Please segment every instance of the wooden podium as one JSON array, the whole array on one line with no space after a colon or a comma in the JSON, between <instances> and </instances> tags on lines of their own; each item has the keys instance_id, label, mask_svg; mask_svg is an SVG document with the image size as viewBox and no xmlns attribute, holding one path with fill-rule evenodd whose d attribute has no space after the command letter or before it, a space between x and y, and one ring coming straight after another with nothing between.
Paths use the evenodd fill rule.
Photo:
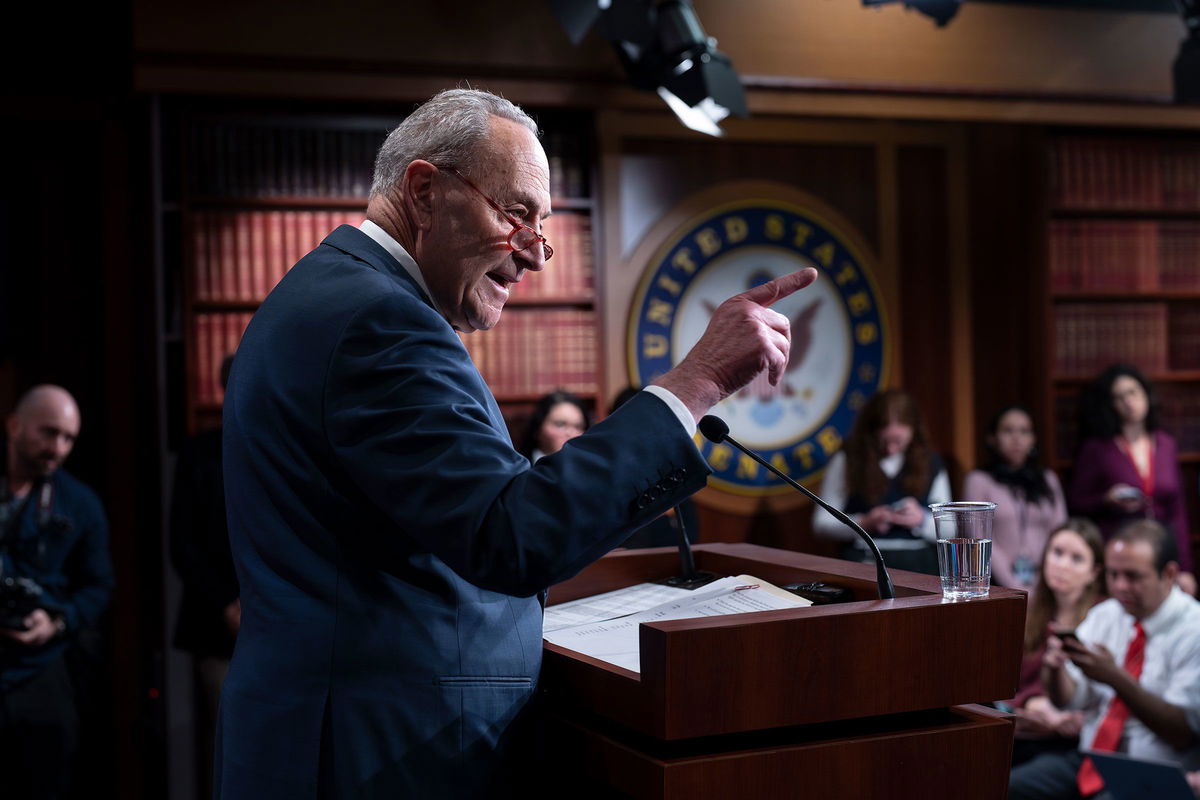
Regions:
<instances>
[{"instance_id":1,"label":"wooden podium","mask_svg":"<svg viewBox=\"0 0 1200 800\"><path fill-rule=\"evenodd\" d=\"M821 580L851 588L855 600L841 604L644 624L640 628L641 675L545 642L542 683L550 709L549 744L552 758L572 784L588 783L589 790L571 796L654 798L894 798L1005 798L1014 732L1011 716L975 704L1012 697L1017 689L1025 612L1025 594L993 586L987 598L955 603L943 602L938 577L892 571L897 598L878 601L873 566L745 544L708 544L695 547L696 568L722 575L749 574L778 585ZM676 550L663 548L614 552L550 591L550 605L674 575L679 565Z\"/></svg>"}]
</instances>

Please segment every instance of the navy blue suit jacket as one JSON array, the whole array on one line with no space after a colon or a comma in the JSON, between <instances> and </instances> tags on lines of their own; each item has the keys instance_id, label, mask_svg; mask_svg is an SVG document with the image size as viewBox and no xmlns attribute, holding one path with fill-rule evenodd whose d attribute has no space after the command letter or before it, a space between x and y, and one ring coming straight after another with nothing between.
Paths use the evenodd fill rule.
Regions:
<instances>
[{"instance_id":1,"label":"navy blue suit jacket","mask_svg":"<svg viewBox=\"0 0 1200 800\"><path fill-rule=\"evenodd\" d=\"M32 648L5 639L0 645L0 694L36 675L66 651L71 638L78 630L95 626L108 605L115 581L109 548L108 522L100 499L92 489L61 468L49 478L53 487L53 501L45 528L39 526L36 492L21 507L21 516L13 521L9 536L0 548L0 576L31 578L43 588L47 609L63 617L69 636L55 637L40 647ZM0 454L6 453L6 442L0 438Z\"/></svg>"},{"instance_id":2,"label":"navy blue suit jacket","mask_svg":"<svg viewBox=\"0 0 1200 800\"><path fill-rule=\"evenodd\" d=\"M242 592L242 625L222 699L216 784L218 798L365 798L498 796L514 784L513 765L524 710L536 687L541 657L541 590L577 572L704 483L709 469L665 403L644 393L534 468L513 449L498 407L455 333L399 264L360 230L343 225L293 268L258 310L240 345L225 402L225 478L232 547Z\"/></svg>"}]
</instances>

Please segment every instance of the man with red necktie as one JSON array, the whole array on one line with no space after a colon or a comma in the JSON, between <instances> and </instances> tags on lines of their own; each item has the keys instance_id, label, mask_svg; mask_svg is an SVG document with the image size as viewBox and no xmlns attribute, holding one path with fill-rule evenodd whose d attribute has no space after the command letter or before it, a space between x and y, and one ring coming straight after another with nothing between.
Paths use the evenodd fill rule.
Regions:
<instances>
[{"instance_id":1,"label":"man with red necktie","mask_svg":"<svg viewBox=\"0 0 1200 800\"><path fill-rule=\"evenodd\" d=\"M1051 699L1058 707L1084 710L1086 715L1079 750L1117 751L1138 759L1173 762L1191 770L1200 766L1200 603L1174 586L1179 567L1174 554L1174 540L1158 522L1141 519L1122 529L1107 545L1105 569L1110 599L1094 607L1077 630L1050 637L1041 675ZM1091 761L1079 751L1045 753L1013 770L1010 782L1009 798L1106 798L1103 782Z\"/></svg>"}]
</instances>

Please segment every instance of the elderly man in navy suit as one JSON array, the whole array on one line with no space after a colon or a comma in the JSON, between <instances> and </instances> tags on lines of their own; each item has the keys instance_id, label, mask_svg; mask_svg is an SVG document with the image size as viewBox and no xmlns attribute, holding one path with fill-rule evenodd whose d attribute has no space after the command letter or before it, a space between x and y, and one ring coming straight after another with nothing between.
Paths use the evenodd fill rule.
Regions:
<instances>
[{"instance_id":1,"label":"elderly man in navy suit","mask_svg":"<svg viewBox=\"0 0 1200 800\"><path fill-rule=\"evenodd\" d=\"M711 406L765 370L777 381L788 363L789 323L768 305L814 281L815 270L803 270L729 299L716 310L708 330L684 361L601 423L533 467L513 448L495 400L456 335L493 328L514 284L542 270L553 252L539 231L550 210L548 166L532 120L512 104L486 92L453 89L433 97L388 136L379 153L366 221L358 228L342 225L291 270L258 310L240 346L225 403L225 476L231 539L241 591L242 626L222 698L215 794L220 798L446 798L526 794L529 707L540 671L543 590L574 574L705 483L708 470L692 440L696 422Z\"/></svg>"}]
</instances>

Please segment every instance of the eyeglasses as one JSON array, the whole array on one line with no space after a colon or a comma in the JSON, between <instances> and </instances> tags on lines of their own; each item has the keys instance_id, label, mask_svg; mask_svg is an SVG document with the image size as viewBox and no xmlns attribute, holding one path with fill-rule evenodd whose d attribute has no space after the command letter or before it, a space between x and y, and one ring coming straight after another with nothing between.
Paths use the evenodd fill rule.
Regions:
<instances>
[{"instance_id":1,"label":"eyeglasses","mask_svg":"<svg viewBox=\"0 0 1200 800\"><path fill-rule=\"evenodd\" d=\"M482 198L492 208L500 214L514 228L507 240L507 246L514 251L523 251L537 243L541 244L545 261L549 261L555 252L544 236L540 235L532 228L516 220L494 200L454 167L440 167L458 178Z\"/></svg>"}]
</instances>

